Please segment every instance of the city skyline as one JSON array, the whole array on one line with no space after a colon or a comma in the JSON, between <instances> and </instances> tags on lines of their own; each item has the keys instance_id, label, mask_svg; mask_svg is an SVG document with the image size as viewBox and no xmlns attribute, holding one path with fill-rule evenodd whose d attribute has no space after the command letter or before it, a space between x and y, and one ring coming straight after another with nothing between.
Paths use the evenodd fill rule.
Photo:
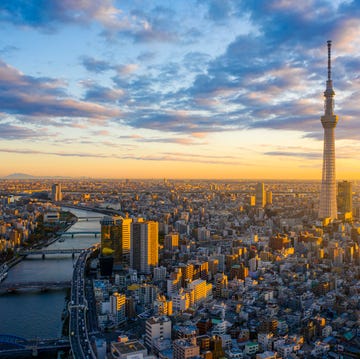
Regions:
<instances>
[{"instance_id":1,"label":"city skyline","mask_svg":"<svg viewBox=\"0 0 360 359\"><path fill-rule=\"evenodd\" d=\"M28 173L35 176L60 176L104 178L185 178L321 179L323 131L319 118L323 112L323 85L326 74L326 40L333 40L333 80L337 91L336 110L341 122L336 137L337 179L360 179L357 162L360 158L357 121L359 84L357 80L360 65L359 10L355 1L310 1L300 5L290 1L190 1L173 3L105 0L100 3L71 0L29 4L24 0L6 1L0 4L1 37L0 50L0 148L2 163L0 178L15 172Z\"/></svg>"}]
</instances>

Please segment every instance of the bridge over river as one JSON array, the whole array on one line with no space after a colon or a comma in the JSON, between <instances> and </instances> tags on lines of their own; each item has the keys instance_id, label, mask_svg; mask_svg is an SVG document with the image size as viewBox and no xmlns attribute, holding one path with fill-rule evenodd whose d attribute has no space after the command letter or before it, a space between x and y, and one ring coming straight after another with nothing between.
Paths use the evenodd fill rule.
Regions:
<instances>
[{"instance_id":1,"label":"bridge over river","mask_svg":"<svg viewBox=\"0 0 360 359\"><path fill-rule=\"evenodd\" d=\"M80 249L32 249L34 250L30 250L20 251L19 250L18 255L22 256L33 255L42 255L43 257L47 255L62 254L73 254L80 253L84 250Z\"/></svg>"},{"instance_id":2,"label":"bridge over river","mask_svg":"<svg viewBox=\"0 0 360 359\"><path fill-rule=\"evenodd\" d=\"M61 350L66 350L66 351L70 349L70 343L68 339L59 338L51 339L27 339L11 335L4 334L0 334L0 358L7 358L29 356L37 356L41 352L55 352Z\"/></svg>"},{"instance_id":3,"label":"bridge over river","mask_svg":"<svg viewBox=\"0 0 360 359\"><path fill-rule=\"evenodd\" d=\"M59 236L71 236L73 239L75 236L84 235L93 235L96 237L102 233L99 231L68 231L66 232L57 232L56 235Z\"/></svg>"},{"instance_id":4,"label":"bridge over river","mask_svg":"<svg viewBox=\"0 0 360 359\"><path fill-rule=\"evenodd\" d=\"M103 219L105 215L104 216L92 217L77 217L78 221L99 221Z\"/></svg>"},{"instance_id":5,"label":"bridge over river","mask_svg":"<svg viewBox=\"0 0 360 359\"><path fill-rule=\"evenodd\" d=\"M13 292L15 292L19 290L28 289L32 289L44 291L47 290L55 289L70 288L71 284L71 281L50 281L46 282L42 281L35 281L31 282L4 282L0 283L0 293Z\"/></svg>"}]
</instances>

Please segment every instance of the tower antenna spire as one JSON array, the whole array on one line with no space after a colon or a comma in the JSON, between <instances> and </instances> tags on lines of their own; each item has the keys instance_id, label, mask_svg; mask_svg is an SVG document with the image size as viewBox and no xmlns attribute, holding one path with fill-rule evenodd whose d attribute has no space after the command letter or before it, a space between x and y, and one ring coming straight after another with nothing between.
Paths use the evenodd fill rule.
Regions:
<instances>
[{"instance_id":1,"label":"tower antenna spire","mask_svg":"<svg viewBox=\"0 0 360 359\"><path fill-rule=\"evenodd\" d=\"M330 40L327 41L328 53L328 80L331 81L331 45L332 41Z\"/></svg>"}]
</instances>

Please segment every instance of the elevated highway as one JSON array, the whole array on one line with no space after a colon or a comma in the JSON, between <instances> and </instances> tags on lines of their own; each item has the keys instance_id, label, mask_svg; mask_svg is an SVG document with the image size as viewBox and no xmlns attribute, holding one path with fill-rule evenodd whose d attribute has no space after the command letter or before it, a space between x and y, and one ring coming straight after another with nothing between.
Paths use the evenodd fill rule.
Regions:
<instances>
[{"instance_id":1,"label":"elevated highway","mask_svg":"<svg viewBox=\"0 0 360 359\"><path fill-rule=\"evenodd\" d=\"M85 293L85 271L86 263L92 252L98 247L94 246L82 252L75 263L71 287L71 298L68 309L70 314L69 327L69 336L72 354L74 359L97 359L90 343L87 325L87 317L86 313L88 308Z\"/></svg>"}]
</instances>

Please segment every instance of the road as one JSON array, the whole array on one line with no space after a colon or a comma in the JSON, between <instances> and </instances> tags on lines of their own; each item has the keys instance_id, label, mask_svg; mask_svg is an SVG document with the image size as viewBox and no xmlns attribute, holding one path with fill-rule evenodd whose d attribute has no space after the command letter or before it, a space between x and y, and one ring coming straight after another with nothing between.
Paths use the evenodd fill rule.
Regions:
<instances>
[{"instance_id":1,"label":"road","mask_svg":"<svg viewBox=\"0 0 360 359\"><path fill-rule=\"evenodd\" d=\"M73 357L75 359L97 359L90 343L88 334L87 313L88 304L85 295L85 270L86 262L91 253L95 250L95 246L81 252L75 264L73 274L71 290L71 297L69 305L70 316L69 327L69 336Z\"/></svg>"}]
</instances>

